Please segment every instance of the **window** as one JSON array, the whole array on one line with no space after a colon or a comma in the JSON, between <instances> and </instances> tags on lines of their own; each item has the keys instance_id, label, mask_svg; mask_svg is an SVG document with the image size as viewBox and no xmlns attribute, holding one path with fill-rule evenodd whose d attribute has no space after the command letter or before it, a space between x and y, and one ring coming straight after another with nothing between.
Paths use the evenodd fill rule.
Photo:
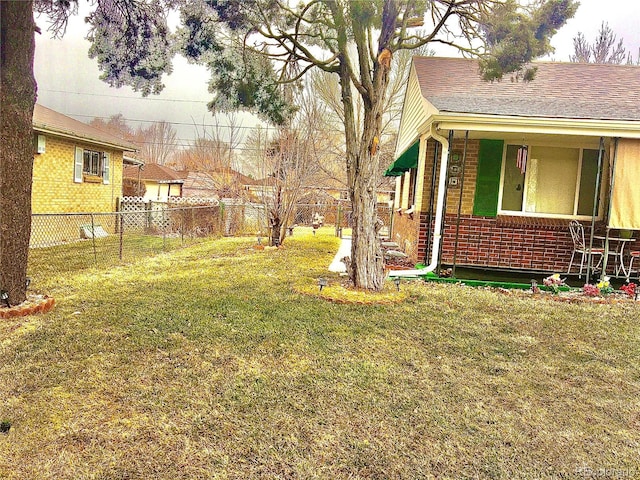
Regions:
<instances>
[{"instance_id":1,"label":"window","mask_svg":"<svg viewBox=\"0 0 640 480\"><path fill-rule=\"evenodd\" d=\"M99 183L110 184L110 154L106 152L102 152L91 150L86 150L76 146L75 152L74 169L74 183L81 183L87 181L91 183Z\"/></svg>"},{"instance_id":2,"label":"window","mask_svg":"<svg viewBox=\"0 0 640 480\"><path fill-rule=\"evenodd\" d=\"M500 213L531 215L536 214L547 216L592 216L597 174L598 150L558 147L507 145L503 164ZM523 166L520 160L524 152L527 164Z\"/></svg>"},{"instance_id":3,"label":"window","mask_svg":"<svg viewBox=\"0 0 640 480\"><path fill-rule=\"evenodd\" d=\"M408 207L411 208L411 206L415 204L416 191L417 183L417 168L411 168L410 171L409 184L409 188Z\"/></svg>"},{"instance_id":4,"label":"window","mask_svg":"<svg viewBox=\"0 0 640 480\"><path fill-rule=\"evenodd\" d=\"M84 150L83 155L83 173L96 176L101 176L103 171L102 166L102 153L96 151Z\"/></svg>"}]
</instances>

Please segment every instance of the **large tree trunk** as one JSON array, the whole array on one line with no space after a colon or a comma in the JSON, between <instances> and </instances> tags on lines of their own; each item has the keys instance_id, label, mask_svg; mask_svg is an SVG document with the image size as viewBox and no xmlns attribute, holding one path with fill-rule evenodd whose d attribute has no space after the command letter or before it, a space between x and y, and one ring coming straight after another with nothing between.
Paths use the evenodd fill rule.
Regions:
<instances>
[{"instance_id":1,"label":"large tree trunk","mask_svg":"<svg viewBox=\"0 0 640 480\"><path fill-rule=\"evenodd\" d=\"M363 129L357 152L353 159L353 175L351 175L350 189L354 220L351 265L352 281L356 287L379 291L383 288L384 280L384 261L380 241L378 237L377 194L376 190L379 171L379 156L377 149L380 126L382 95L373 98L371 103L365 103L364 122Z\"/></svg>"},{"instance_id":2,"label":"large tree trunk","mask_svg":"<svg viewBox=\"0 0 640 480\"><path fill-rule=\"evenodd\" d=\"M0 143L0 289L8 291L10 304L17 304L26 300L26 277L31 225L31 190L34 147L32 119L36 95L36 84L33 72L35 45L34 33L33 4L31 0L12 1L0 0L0 104L1 108Z\"/></svg>"},{"instance_id":3,"label":"large tree trunk","mask_svg":"<svg viewBox=\"0 0 640 480\"><path fill-rule=\"evenodd\" d=\"M377 233L377 208L375 184L375 173L356 176L351 195L353 218L351 262L351 279L355 287L378 291L382 289L384 281L384 262L381 248ZM359 158L358 163L367 168L373 163L370 158Z\"/></svg>"},{"instance_id":4,"label":"large tree trunk","mask_svg":"<svg viewBox=\"0 0 640 480\"><path fill-rule=\"evenodd\" d=\"M384 262L380 243L377 234L377 199L376 190L379 156L376 151L377 139L380 129L380 114L382 97L376 97L373 102L365 102L364 123L361 138L357 137L356 133L350 79L344 65L340 74L342 98L345 114L344 118L347 164L347 175L353 217L351 261L351 281L355 287L378 291L382 289L384 282Z\"/></svg>"},{"instance_id":5,"label":"large tree trunk","mask_svg":"<svg viewBox=\"0 0 640 480\"><path fill-rule=\"evenodd\" d=\"M378 143L382 126L382 111L389 79L388 75L390 66L392 53L389 47L390 40L393 36L398 16L398 10L395 0L385 0L383 8L382 23L378 45L377 56L371 65L370 60L373 54L370 33L366 31L363 25L354 21L352 25L353 41L358 52L357 59L358 71L352 70L349 58L349 42L345 30L338 29L337 43L340 52L338 73L340 79L341 99L344 110L343 122L345 127L347 178L353 211L353 223L350 277L355 287L378 291L382 289L384 282L384 261L378 234L377 201L376 189L379 163ZM357 89L363 103L364 116L361 134L358 139L352 90ZM346 24L340 9L333 7L332 12L338 24Z\"/></svg>"}]
</instances>

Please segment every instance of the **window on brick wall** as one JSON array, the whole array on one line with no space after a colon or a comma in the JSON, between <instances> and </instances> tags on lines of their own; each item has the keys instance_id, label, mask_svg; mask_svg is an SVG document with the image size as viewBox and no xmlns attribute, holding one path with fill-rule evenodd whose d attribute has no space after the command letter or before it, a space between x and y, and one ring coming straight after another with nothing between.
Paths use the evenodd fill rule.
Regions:
<instances>
[{"instance_id":1,"label":"window on brick wall","mask_svg":"<svg viewBox=\"0 0 640 480\"><path fill-rule=\"evenodd\" d=\"M74 182L81 183L84 181L90 181L94 184L96 180L105 184L110 183L110 157L109 153L86 149L76 147L75 151L74 174Z\"/></svg>"},{"instance_id":2,"label":"window on brick wall","mask_svg":"<svg viewBox=\"0 0 640 480\"><path fill-rule=\"evenodd\" d=\"M409 170L408 193L409 191L408 200L408 208L411 208L415 203L416 198L417 180L417 168L412 168Z\"/></svg>"},{"instance_id":3,"label":"window on brick wall","mask_svg":"<svg viewBox=\"0 0 640 480\"><path fill-rule=\"evenodd\" d=\"M98 176L102 176L102 167L103 163L102 158L102 152L93 151L89 150L84 150L83 155L83 173L86 173L90 175Z\"/></svg>"},{"instance_id":4,"label":"window on brick wall","mask_svg":"<svg viewBox=\"0 0 640 480\"><path fill-rule=\"evenodd\" d=\"M593 212L599 150L574 148L537 146L507 145L503 161L500 197L500 213L532 216L591 217Z\"/></svg>"}]
</instances>

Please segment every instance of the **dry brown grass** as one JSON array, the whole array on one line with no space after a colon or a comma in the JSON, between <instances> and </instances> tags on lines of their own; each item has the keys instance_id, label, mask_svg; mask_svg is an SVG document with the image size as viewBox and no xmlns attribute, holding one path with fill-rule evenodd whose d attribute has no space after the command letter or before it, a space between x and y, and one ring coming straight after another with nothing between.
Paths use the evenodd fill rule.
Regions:
<instances>
[{"instance_id":1,"label":"dry brown grass","mask_svg":"<svg viewBox=\"0 0 640 480\"><path fill-rule=\"evenodd\" d=\"M0 322L0 420L12 424L8 434L0 434L0 479L198 479L301 478L305 479L390 478L580 478L580 470L640 477L640 336L637 305L562 304L461 286L403 283L404 302L387 305L337 304L297 293L296 289L315 288L335 252L338 241L322 231L316 236L293 236L282 251L254 251L253 240L227 239L200 245L110 270L95 270L36 279L35 284L57 298L58 305L52 314Z\"/></svg>"}]
</instances>

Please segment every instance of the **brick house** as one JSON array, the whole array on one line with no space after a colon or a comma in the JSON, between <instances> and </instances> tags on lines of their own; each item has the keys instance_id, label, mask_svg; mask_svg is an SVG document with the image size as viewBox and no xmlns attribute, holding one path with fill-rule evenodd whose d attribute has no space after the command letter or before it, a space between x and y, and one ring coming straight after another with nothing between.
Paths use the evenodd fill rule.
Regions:
<instances>
[{"instance_id":1,"label":"brick house","mask_svg":"<svg viewBox=\"0 0 640 480\"><path fill-rule=\"evenodd\" d=\"M117 200L122 196L123 153L127 151L134 151L136 147L122 139L40 105L36 104L34 109L33 122L35 148L32 189L32 213L47 213L115 212Z\"/></svg>"},{"instance_id":2,"label":"brick house","mask_svg":"<svg viewBox=\"0 0 640 480\"><path fill-rule=\"evenodd\" d=\"M115 216L109 214L116 211L118 200L122 195L123 156L125 152L135 151L136 147L122 139L40 105L36 103L33 116L34 144L34 155L32 189L32 212L31 247L44 246L73 241L92 235L95 227L96 234L105 235L116 233Z\"/></svg>"},{"instance_id":3,"label":"brick house","mask_svg":"<svg viewBox=\"0 0 640 480\"><path fill-rule=\"evenodd\" d=\"M582 222L589 236L593 232L612 235L619 230L640 230L640 190L637 186L640 175L640 66L538 62L535 80L528 82L506 78L499 82L483 82L476 60L455 58L415 57L410 71L396 148L395 161L384 174L396 177L395 213L392 236L414 260L434 269L438 264L539 272L566 272L574 248L568 227L571 220Z\"/></svg>"}]
</instances>

